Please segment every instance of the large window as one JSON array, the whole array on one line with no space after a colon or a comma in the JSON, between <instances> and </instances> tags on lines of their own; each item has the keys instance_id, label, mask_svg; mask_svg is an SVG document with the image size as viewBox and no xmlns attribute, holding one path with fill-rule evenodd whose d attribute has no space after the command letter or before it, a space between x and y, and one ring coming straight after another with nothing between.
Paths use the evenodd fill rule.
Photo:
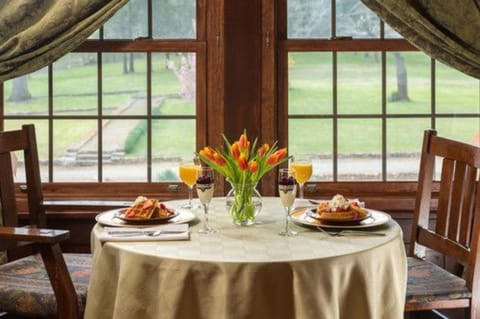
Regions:
<instances>
[{"instance_id":1,"label":"large window","mask_svg":"<svg viewBox=\"0 0 480 319\"><path fill-rule=\"evenodd\" d=\"M288 109L288 141L291 153L312 159L314 166L313 181L341 181L356 180L379 181L413 180L417 179L419 159L423 130L434 127L441 135L471 143L480 129L480 86L479 81L445 66L413 48L394 31L382 22L358 0L285 0L286 24L282 25L287 36L281 43L283 60L279 64L287 70L288 79L282 81L281 92L286 92L280 100L281 107Z\"/></svg>"},{"instance_id":2,"label":"large window","mask_svg":"<svg viewBox=\"0 0 480 319\"><path fill-rule=\"evenodd\" d=\"M83 182L149 182L177 180L177 166L180 161L192 158L199 142L203 142L203 134L197 134L197 122L205 112L204 102L198 97L197 81L205 77L204 71L205 47L197 30L203 30L202 14L196 12L204 7L201 0L131 0L88 40L76 50L43 69L28 75L5 82L0 105L3 110L3 128L16 129L25 123L34 123L36 128L43 181L58 182L68 181Z\"/></svg>"},{"instance_id":3,"label":"large window","mask_svg":"<svg viewBox=\"0 0 480 319\"><path fill-rule=\"evenodd\" d=\"M0 128L13 129L24 123L35 123L40 152L42 180L46 182L178 182L177 167L181 161L192 158L196 150L205 145L220 146L222 133L236 137L249 125L234 116L240 114L255 114L260 138L269 142L278 139L282 145L288 144L290 155L312 158L314 166L312 181L411 181L416 180L423 130L434 127L442 135L470 142L480 130L480 86L479 81L447 67L423 54L381 21L358 0L299 0L261 1L261 5L245 5L237 1L175 0L130 0L118 13L73 52L41 70L0 84ZM242 25L231 8L247 8L243 17L261 27L261 32L244 34L249 28ZM242 98L242 110L232 109L231 102ZM263 187L266 195L274 195L275 189ZM241 50L245 43L254 49ZM245 76L243 69L254 70Z\"/></svg>"}]
</instances>

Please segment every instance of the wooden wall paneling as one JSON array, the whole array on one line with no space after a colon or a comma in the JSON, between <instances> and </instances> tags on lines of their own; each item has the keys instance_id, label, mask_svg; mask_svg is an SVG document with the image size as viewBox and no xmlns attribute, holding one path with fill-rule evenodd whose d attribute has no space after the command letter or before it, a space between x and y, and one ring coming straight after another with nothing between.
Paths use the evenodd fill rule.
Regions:
<instances>
[{"instance_id":1,"label":"wooden wall paneling","mask_svg":"<svg viewBox=\"0 0 480 319\"><path fill-rule=\"evenodd\" d=\"M272 144L278 137L276 126L278 116L276 98L276 59L277 43L275 33L276 29L275 22L275 0L262 0L262 69L262 75L261 82L262 86L261 93L261 138L259 141L260 144L267 143ZM262 177L260 190L262 195L274 196L277 192L276 182L278 170L273 170ZM280 144L282 147L284 144Z\"/></svg>"},{"instance_id":2,"label":"wooden wall paneling","mask_svg":"<svg viewBox=\"0 0 480 319\"><path fill-rule=\"evenodd\" d=\"M225 109L224 113L225 135L231 140L237 139L244 128L248 131L249 138L261 137L261 64L262 36L261 13L262 0L239 1L235 0L225 0L224 5L225 49Z\"/></svg>"},{"instance_id":3,"label":"wooden wall paneling","mask_svg":"<svg viewBox=\"0 0 480 319\"><path fill-rule=\"evenodd\" d=\"M208 124L206 102L207 104L207 84L204 80L207 69L207 56L206 49L207 51L206 38L206 7L205 0L197 0L197 10L196 14L197 20L197 39L199 42L199 47L196 53L197 68L196 73L196 106L197 124L196 145L197 151L205 145L207 144L208 137L207 136L207 130Z\"/></svg>"},{"instance_id":4,"label":"wooden wall paneling","mask_svg":"<svg viewBox=\"0 0 480 319\"><path fill-rule=\"evenodd\" d=\"M274 124L277 125L277 136L279 141L279 145L286 146L288 145L288 53L286 48L287 38L287 0L276 1L276 29L277 51L277 60L276 62L277 68L277 120Z\"/></svg>"},{"instance_id":5,"label":"wooden wall paneling","mask_svg":"<svg viewBox=\"0 0 480 319\"><path fill-rule=\"evenodd\" d=\"M223 0L210 0L207 5L206 35L207 43L207 108L207 128L206 126L207 141L206 145L214 147L221 147L224 143L221 135L225 130L225 121L224 104L225 94L224 85L218 85L218 83L224 83L225 77L224 71L225 59L225 43L224 20L223 16L224 8L224 4ZM215 191L216 195L223 195L225 186L224 178L217 178Z\"/></svg>"}]
</instances>

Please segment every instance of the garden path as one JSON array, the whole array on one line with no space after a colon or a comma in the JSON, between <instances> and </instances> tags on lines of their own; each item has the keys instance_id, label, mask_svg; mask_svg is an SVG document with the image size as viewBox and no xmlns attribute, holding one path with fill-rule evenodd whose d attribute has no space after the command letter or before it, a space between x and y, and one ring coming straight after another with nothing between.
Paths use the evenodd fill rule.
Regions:
<instances>
[{"instance_id":1,"label":"garden path","mask_svg":"<svg viewBox=\"0 0 480 319\"><path fill-rule=\"evenodd\" d=\"M103 128L102 132L103 148L103 154L104 162L111 162L123 158L124 154L124 147L125 141L132 129L139 123L140 119L106 119L102 124ZM94 129L86 135L84 139L75 146L68 149L65 161L69 163L74 162L78 164L95 164L97 161L98 140L97 129ZM146 99L133 96L128 102L114 110L110 115L122 115L126 116L137 115L144 115L146 111ZM165 97L162 96L152 97L152 105L159 105Z\"/></svg>"}]
</instances>

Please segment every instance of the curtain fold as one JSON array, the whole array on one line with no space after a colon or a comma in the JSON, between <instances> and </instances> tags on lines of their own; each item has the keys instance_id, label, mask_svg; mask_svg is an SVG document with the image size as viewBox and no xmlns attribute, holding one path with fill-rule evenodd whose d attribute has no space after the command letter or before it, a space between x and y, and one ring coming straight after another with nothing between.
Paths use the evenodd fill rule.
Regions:
<instances>
[{"instance_id":1,"label":"curtain fold","mask_svg":"<svg viewBox=\"0 0 480 319\"><path fill-rule=\"evenodd\" d=\"M436 59L456 69L474 77L480 79L480 0L465 0L461 1L439 0L361 0L364 4L377 14L380 18L398 32L407 40L424 52Z\"/></svg>"},{"instance_id":2,"label":"curtain fold","mask_svg":"<svg viewBox=\"0 0 480 319\"><path fill-rule=\"evenodd\" d=\"M74 49L85 40L125 4L129 0L0 0L0 82L35 71L49 64Z\"/></svg>"}]
</instances>

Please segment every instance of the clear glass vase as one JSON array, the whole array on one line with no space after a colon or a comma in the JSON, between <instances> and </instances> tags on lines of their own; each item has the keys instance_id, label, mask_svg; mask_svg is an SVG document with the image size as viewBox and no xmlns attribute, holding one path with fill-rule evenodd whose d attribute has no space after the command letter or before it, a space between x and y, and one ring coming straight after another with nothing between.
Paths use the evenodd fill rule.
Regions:
<instances>
[{"instance_id":1,"label":"clear glass vase","mask_svg":"<svg viewBox=\"0 0 480 319\"><path fill-rule=\"evenodd\" d=\"M233 223L239 226L247 226L255 224L255 219L262 207L262 199L260 194L256 188L256 184L243 183L230 183L232 189L227 193L226 200L226 206L228 211L232 217Z\"/></svg>"}]
</instances>

